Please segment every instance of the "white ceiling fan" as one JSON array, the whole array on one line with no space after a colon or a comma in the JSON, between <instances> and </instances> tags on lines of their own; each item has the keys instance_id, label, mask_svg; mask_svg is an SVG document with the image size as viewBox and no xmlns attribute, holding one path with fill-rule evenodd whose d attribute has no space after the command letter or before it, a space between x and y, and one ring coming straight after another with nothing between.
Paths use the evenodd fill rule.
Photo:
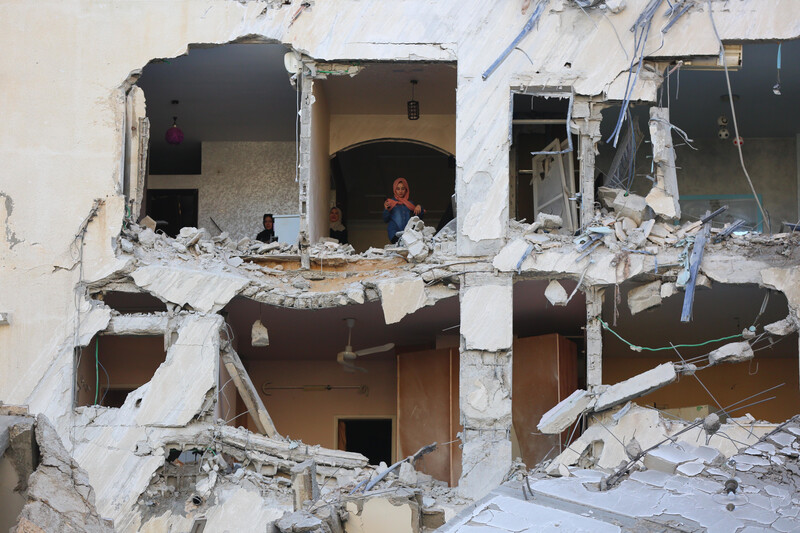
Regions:
<instances>
[{"instance_id":1,"label":"white ceiling fan","mask_svg":"<svg viewBox=\"0 0 800 533\"><path fill-rule=\"evenodd\" d=\"M351 340L351 336L355 321L354 317L345 319L348 329L348 338L346 348L337 354L337 362L342 365L345 371L350 372L360 371L367 372L366 369L355 365L354 362L358 357L387 351L393 349L395 345L394 343L389 343L382 345L355 351L352 349Z\"/></svg>"}]
</instances>

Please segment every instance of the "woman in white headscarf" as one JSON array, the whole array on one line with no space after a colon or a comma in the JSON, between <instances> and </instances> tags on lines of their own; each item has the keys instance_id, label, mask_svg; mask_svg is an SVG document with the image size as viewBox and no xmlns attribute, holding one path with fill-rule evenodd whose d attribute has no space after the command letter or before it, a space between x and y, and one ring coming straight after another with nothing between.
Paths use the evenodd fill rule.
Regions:
<instances>
[{"instance_id":1,"label":"woman in white headscarf","mask_svg":"<svg viewBox=\"0 0 800 533\"><path fill-rule=\"evenodd\" d=\"M348 242L347 231L342 222L342 211L337 207L332 207L329 216L330 227L329 236L336 239L341 243L344 244Z\"/></svg>"}]
</instances>

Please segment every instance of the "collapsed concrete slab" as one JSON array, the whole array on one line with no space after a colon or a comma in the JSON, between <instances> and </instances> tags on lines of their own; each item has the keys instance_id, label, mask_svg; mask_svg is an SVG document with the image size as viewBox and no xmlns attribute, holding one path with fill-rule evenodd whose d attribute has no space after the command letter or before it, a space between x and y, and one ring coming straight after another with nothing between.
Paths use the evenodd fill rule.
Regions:
<instances>
[{"instance_id":1,"label":"collapsed concrete slab","mask_svg":"<svg viewBox=\"0 0 800 533\"><path fill-rule=\"evenodd\" d=\"M565 399L544 414L537 425L537 428L540 432L548 434L556 434L565 430L582 414L587 411L591 411L594 407L595 398L584 390L578 389Z\"/></svg>"},{"instance_id":2,"label":"collapsed concrete slab","mask_svg":"<svg viewBox=\"0 0 800 533\"><path fill-rule=\"evenodd\" d=\"M674 382L678 377L673 363L664 363L650 370L609 387L598 395L594 408L597 412L602 411L643 395Z\"/></svg>"}]
</instances>

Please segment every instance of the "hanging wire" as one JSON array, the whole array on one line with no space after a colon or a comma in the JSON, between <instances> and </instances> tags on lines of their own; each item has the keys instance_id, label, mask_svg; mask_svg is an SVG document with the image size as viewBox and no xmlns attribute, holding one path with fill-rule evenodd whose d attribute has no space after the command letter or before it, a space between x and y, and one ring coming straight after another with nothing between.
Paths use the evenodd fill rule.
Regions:
<instances>
[{"instance_id":1,"label":"hanging wire","mask_svg":"<svg viewBox=\"0 0 800 533\"><path fill-rule=\"evenodd\" d=\"M623 338L604 321L602 319L598 318L603 328L609 331L621 341L629 346L632 350L637 352L646 351L654 352L661 351L672 350L675 348L685 348L699 347L714 343L743 337L743 334L738 334L706 341L701 343L693 344L682 344L672 345L665 347L654 348L639 346L632 343Z\"/></svg>"},{"instance_id":2,"label":"hanging wire","mask_svg":"<svg viewBox=\"0 0 800 533\"><path fill-rule=\"evenodd\" d=\"M720 56L723 64L728 93L728 97L731 111L735 134L737 141L740 139L737 118L735 110L733 94L731 86L729 72L725 55L724 45L718 32L713 15L712 2L708 0L708 7L709 15L714 32L720 47ZM771 234L771 227L769 218L764 209L745 165L741 146L741 142L734 143L737 148L741 167L744 173L767 228L767 232Z\"/></svg>"}]
</instances>

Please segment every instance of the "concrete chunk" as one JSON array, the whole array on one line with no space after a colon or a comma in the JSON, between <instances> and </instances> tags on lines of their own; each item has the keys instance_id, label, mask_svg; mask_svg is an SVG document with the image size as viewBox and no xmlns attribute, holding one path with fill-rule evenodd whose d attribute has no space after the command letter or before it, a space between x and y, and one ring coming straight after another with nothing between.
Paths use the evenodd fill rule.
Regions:
<instances>
[{"instance_id":1,"label":"concrete chunk","mask_svg":"<svg viewBox=\"0 0 800 533\"><path fill-rule=\"evenodd\" d=\"M269 337L267 328L262 323L260 320L256 320L252 325L251 334L251 342L252 346L257 347L269 346Z\"/></svg>"},{"instance_id":2,"label":"concrete chunk","mask_svg":"<svg viewBox=\"0 0 800 533\"><path fill-rule=\"evenodd\" d=\"M611 386L598 396L594 410L602 411L643 395L674 382L678 378L673 363L664 363L652 369L626 380Z\"/></svg>"},{"instance_id":3,"label":"concrete chunk","mask_svg":"<svg viewBox=\"0 0 800 533\"><path fill-rule=\"evenodd\" d=\"M548 301L555 306L563 306L567 305L568 295L566 291L557 280L551 280L547 287L544 294Z\"/></svg>"},{"instance_id":4,"label":"concrete chunk","mask_svg":"<svg viewBox=\"0 0 800 533\"><path fill-rule=\"evenodd\" d=\"M708 355L709 363L713 365L721 362L734 363L750 360L754 357L754 353L749 343L745 341L740 342L729 343L713 351Z\"/></svg>"},{"instance_id":5,"label":"concrete chunk","mask_svg":"<svg viewBox=\"0 0 800 533\"><path fill-rule=\"evenodd\" d=\"M309 459L298 464L291 468L291 476L292 482L294 511L302 510L304 502L311 500L312 501L316 500L319 496L319 489L316 478L316 464L313 459Z\"/></svg>"},{"instance_id":6,"label":"concrete chunk","mask_svg":"<svg viewBox=\"0 0 800 533\"><path fill-rule=\"evenodd\" d=\"M578 389L544 414L536 427L540 432L548 434L558 434L566 429L584 412L591 409L594 401L594 397L584 390Z\"/></svg>"},{"instance_id":7,"label":"concrete chunk","mask_svg":"<svg viewBox=\"0 0 800 533\"><path fill-rule=\"evenodd\" d=\"M612 204L612 208L616 211L617 215L628 217L634 220L637 225L641 225L646 218L648 207L645 198L641 196L623 191L618 191L615 199Z\"/></svg>"},{"instance_id":8,"label":"concrete chunk","mask_svg":"<svg viewBox=\"0 0 800 533\"><path fill-rule=\"evenodd\" d=\"M674 474L678 466L684 463L696 460L695 456L686 452L676 445L672 444L664 444L646 454L644 458L644 464L648 469L660 471L669 474Z\"/></svg>"},{"instance_id":9,"label":"concrete chunk","mask_svg":"<svg viewBox=\"0 0 800 533\"><path fill-rule=\"evenodd\" d=\"M798 330L797 326L791 318L792 317L788 317L784 319L765 326L764 329L767 332L774 335L784 336L793 333Z\"/></svg>"},{"instance_id":10,"label":"concrete chunk","mask_svg":"<svg viewBox=\"0 0 800 533\"><path fill-rule=\"evenodd\" d=\"M661 281L656 281L631 289L628 293L628 305L632 315L636 314L647 309L660 305L662 300L661 295Z\"/></svg>"}]
</instances>

